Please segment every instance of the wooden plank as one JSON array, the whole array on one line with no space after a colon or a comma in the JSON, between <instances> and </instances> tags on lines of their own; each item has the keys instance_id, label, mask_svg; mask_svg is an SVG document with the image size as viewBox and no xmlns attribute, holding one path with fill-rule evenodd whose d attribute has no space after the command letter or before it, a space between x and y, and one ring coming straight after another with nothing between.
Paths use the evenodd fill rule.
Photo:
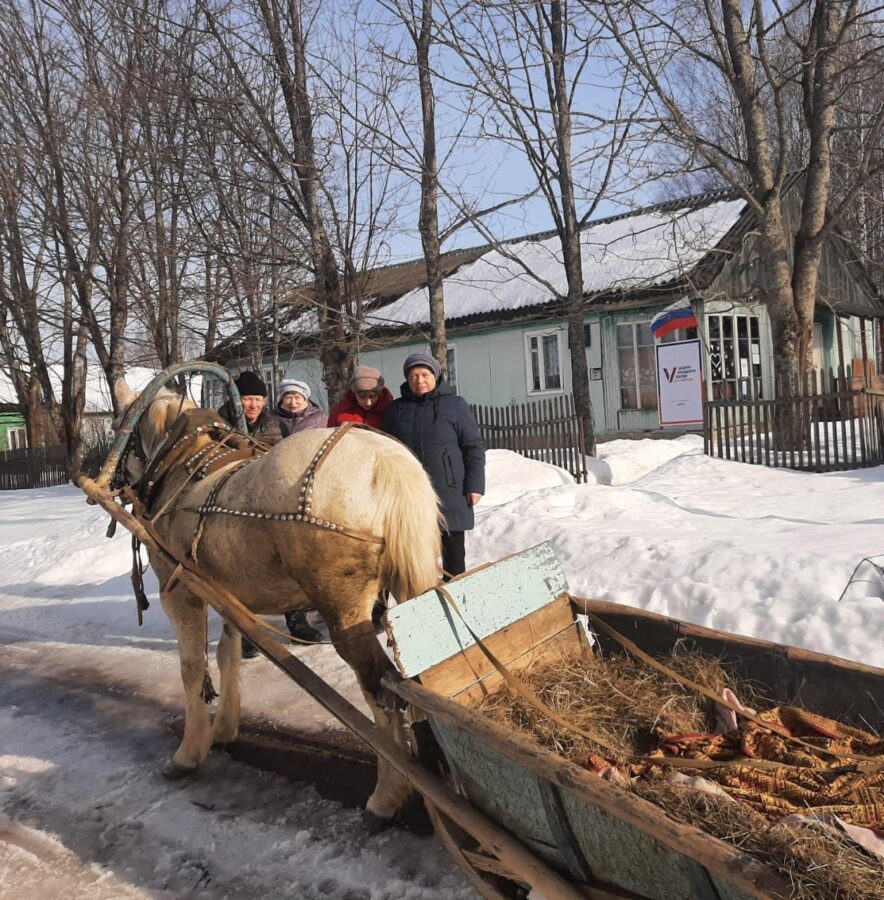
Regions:
<instances>
[{"instance_id":1,"label":"wooden plank","mask_svg":"<svg viewBox=\"0 0 884 900\"><path fill-rule=\"evenodd\" d=\"M720 900L720 896L703 865L685 853L675 852L642 829L635 827L596 805L587 803L571 792L563 791L563 804L581 851L587 858L596 877L621 888L663 900ZM746 898L759 895L743 891Z\"/></svg>"},{"instance_id":2,"label":"wooden plank","mask_svg":"<svg viewBox=\"0 0 884 900\"><path fill-rule=\"evenodd\" d=\"M463 847L465 841L464 832L460 829L430 803L426 803L427 812L433 825L436 836L457 864L473 887L487 900L509 900L506 895L497 890L477 872L478 867L471 857L479 854L472 854ZM495 873L512 880L516 876L498 860L494 859L500 869ZM494 857L483 857L488 860Z\"/></svg>"},{"instance_id":3,"label":"wooden plank","mask_svg":"<svg viewBox=\"0 0 884 900\"><path fill-rule=\"evenodd\" d=\"M477 568L447 583L447 589L473 631L483 639L547 604L568 590L567 579L551 545L547 542L487 566ZM402 675L414 676L473 645L474 641L464 624L440 594L433 590L388 611L387 630L393 644L393 656Z\"/></svg>"},{"instance_id":4,"label":"wooden plank","mask_svg":"<svg viewBox=\"0 0 884 900\"><path fill-rule=\"evenodd\" d=\"M574 616L568 596L562 597L483 640L484 645L506 666L513 671L519 671L539 659L555 652L578 649L579 641L574 625ZM458 702L474 703L501 684L502 678L480 647L474 645L421 673L421 683L446 697L457 697Z\"/></svg>"}]
</instances>

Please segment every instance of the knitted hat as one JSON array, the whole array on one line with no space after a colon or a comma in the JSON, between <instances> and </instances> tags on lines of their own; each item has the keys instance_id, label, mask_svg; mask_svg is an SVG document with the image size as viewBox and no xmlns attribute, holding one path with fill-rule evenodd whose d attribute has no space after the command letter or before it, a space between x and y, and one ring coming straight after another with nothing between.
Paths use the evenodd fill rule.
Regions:
<instances>
[{"instance_id":1,"label":"knitted hat","mask_svg":"<svg viewBox=\"0 0 884 900\"><path fill-rule=\"evenodd\" d=\"M266 397L268 394L267 388L264 381L253 371L245 371L238 376L234 382L239 392L240 396L261 396Z\"/></svg>"},{"instance_id":2,"label":"knitted hat","mask_svg":"<svg viewBox=\"0 0 884 900\"><path fill-rule=\"evenodd\" d=\"M425 367L431 370L438 381L441 376L441 369L439 364L434 357L425 353L414 353L407 357L403 366L403 371L407 379L409 370L417 366Z\"/></svg>"},{"instance_id":3,"label":"knitted hat","mask_svg":"<svg viewBox=\"0 0 884 900\"><path fill-rule=\"evenodd\" d=\"M384 378L379 370L369 366L360 365L355 368L351 379L350 386L354 392L376 390L378 390L384 386Z\"/></svg>"},{"instance_id":4,"label":"knitted hat","mask_svg":"<svg viewBox=\"0 0 884 900\"><path fill-rule=\"evenodd\" d=\"M305 399L309 400L311 395L311 391L309 387L305 382L293 379L284 379L279 383L278 394L280 400L287 393L295 392L301 394Z\"/></svg>"}]
</instances>

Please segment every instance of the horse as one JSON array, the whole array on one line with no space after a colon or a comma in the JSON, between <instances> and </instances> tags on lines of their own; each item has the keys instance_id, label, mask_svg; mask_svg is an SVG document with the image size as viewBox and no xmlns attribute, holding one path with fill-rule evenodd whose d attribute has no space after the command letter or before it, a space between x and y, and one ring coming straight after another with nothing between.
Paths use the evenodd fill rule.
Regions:
<instances>
[{"instance_id":1,"label":"horse","mask_svg":"<svg viewBox=\"0 0 884 900\"><path fill-rule=\"evenodd\" d=\"M377 639L371 613L381 592L390 591L399 600L416 596L439 582L440 522L436 493L418 460L399 442L370 430L315 429L292 436L245 464L242 460L224 464L226 448L209 429L193 429L173 454L150 495L147 510L164 545L181 557L195 558L200 569L257 614L280 614L289 610L316 608L325 620L336 651L353 670L377 725L404 745L402 714L380 702L380 679L391 666ZM165 557L149 551L149 560L159 579L161 603L177 634L185 703L185 730L168 771L172 774L192 773L206 758L212 745L232 742L238 735L241 700L241 634L225 622L217 650L220 684L216 711L212 720L202 693L208 678L207 637L207 604L172 576L175 568ZM163 388L140 416L133 436L136 453L125 454L125 481L136 484L155 467L157 450L169 451L169 441L182 431L182 416L201 415L197 404ZM389 821L409 798L410 786L389 764L379 758L377 784L366 805L368 814ZM121 379L114 389L121 409L127 409L139 396ZM214 456L221 465L194 481L194 466ZM305 505L309 516L292 514Z\"/></svg>"}]
</instances>

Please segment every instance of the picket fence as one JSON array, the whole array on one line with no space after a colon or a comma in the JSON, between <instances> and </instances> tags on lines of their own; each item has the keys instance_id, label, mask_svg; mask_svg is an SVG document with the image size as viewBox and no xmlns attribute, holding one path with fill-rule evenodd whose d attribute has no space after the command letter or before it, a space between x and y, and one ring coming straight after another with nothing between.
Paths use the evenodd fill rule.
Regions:
<instances>
[{"instance_id":1,"label":"picket fence","mask_svg":"<svg viewBox=\"0 0 884 900\"><path fill-rule=\"evenodd\" d=\"M478 424L486 449L507 449L532 459L548 462L569 471L578 482L585 482L588 474L585 455L585 442L582 423L574 411L573 399L569 394L537 401L501 407L470 405Z\"/></svg>"},{"instance_id":2,"label":"picket fence","mask_svg":"<svg viewBox=\"0 0 884 900\"><path fill-rule=\"evenodd\" d=\"M70 476L65 446L56 446L18 449L0 452L0 490L12 490L48 487L68 483Z\"/></svg>"}]
</instances>

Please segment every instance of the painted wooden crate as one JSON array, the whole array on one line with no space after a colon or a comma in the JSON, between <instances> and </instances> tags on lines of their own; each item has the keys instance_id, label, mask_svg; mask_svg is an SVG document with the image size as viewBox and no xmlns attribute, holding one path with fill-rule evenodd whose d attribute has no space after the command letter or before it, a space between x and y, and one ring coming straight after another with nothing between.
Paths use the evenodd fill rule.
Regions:
<instances>
[{"instance_id":1,"label":"painted wooden crate","mask_svg":"<svg viewBox=\"0 0 884 900\"><path fill-rule=\"evenodd\" d=\"M789 897L789 885L778 873L700 830L679 823L658 807L539 747L536 743L487 719L470 708L481 695L500 684L501 677L473 639L476 634L500 661L515 672L536 658L567 647L588 646L578 615L590 610L650 654L666 653L679 639L727 660L783 701L866 727L883 727L884 671L846 661L702 628L616 604L571 598L561 566L550 544L543 544L449 582L448 589L456 608L434 591L389 611L388 628L396 663L404 680L387 679L389 687L426 715L451 775L463 795L592 897L634 897L663 900L741 900L752 897ZM509 896L501 887L504 871L478 848L468 850L453 848L476 886L488 897ZM603 649L616 652L620 647L598 634Z\"/></svg>"}]
</instances>

